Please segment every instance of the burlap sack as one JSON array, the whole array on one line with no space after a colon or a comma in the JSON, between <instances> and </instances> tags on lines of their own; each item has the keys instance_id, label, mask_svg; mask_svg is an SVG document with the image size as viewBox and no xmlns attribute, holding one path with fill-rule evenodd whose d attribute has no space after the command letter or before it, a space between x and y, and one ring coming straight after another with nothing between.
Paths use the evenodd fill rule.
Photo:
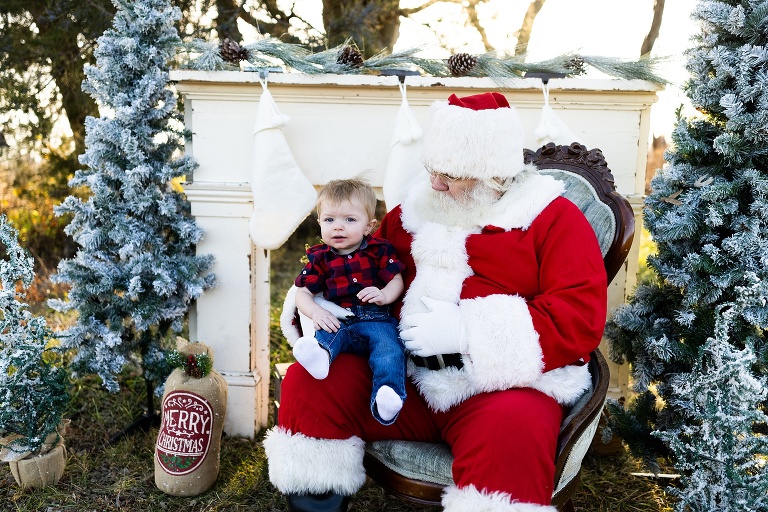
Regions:
<instances>
[{"instance_id":1,"label":"burlap sack","mask_svg":"<svg viewBox=\"0 0 768 512\"><path fill-rule=\"evenodd\" d=\"M162 404L162 419L155 450L155 483L160 490L168 494L178 496L195 496L207 490L214 485L219 473L220 445L227 404L227 384L223 377L215 370L200 378L196 378L177 368L171 374L166 381ZM212 349L201 343L189 344L185 339L177 338L177 349L184 356L206 353L212 360Z\"/></svg>"}]
</instances>

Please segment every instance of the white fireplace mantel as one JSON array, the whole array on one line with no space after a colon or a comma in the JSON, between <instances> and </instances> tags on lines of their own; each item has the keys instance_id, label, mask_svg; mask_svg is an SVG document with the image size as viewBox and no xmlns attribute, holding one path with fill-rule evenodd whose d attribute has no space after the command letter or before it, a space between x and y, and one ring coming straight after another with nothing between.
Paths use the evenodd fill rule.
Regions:
<instances>
[{"instance_id":1,"label":"white fireplace mantel","mask_svg":"<svg viewBox=\"0 0 768 512\"><path fill-rule=\"evenodd\" d=\"M184 187L196 220L206 234L197 249L200 254L214 254L218 285L198 300L190 315L190 336L193 341L203 341L214 349L215 365L230 385L225 430L227 434L251 437L267 423L269 407L269 251L253 246L248 236L248 221L252 210L251 177L253 125L262 88L257 73L238 71L209 71L172 70L171 78L184 101L185 125L193 134L185 150L200 164ZM331 179L362 176L380 189L401 97L397 76L272 74L268 78L268 87L282 113L291 117L283 131L299 167L312 183L319 187ZM634 206L639 234L651 109L660 87L641 80L578 79L550 79L550 105L585 146L601 148L614 175L618 189ZM408 103L423 128L429 123L429 105L454 93L460 96L488 91L500 91L518 111L527 135L525 147L536 149L535 131L540 119L543 97L540 79L511 79L502 90L492 79L483 78L406 77ZM609 308L624 302L627 291L634 287L638 252L637 236L625 269L615 278L609 290ZM610 395L616 397L627 394L628 369L612 365Z\"/></svg>"}]
</instances>

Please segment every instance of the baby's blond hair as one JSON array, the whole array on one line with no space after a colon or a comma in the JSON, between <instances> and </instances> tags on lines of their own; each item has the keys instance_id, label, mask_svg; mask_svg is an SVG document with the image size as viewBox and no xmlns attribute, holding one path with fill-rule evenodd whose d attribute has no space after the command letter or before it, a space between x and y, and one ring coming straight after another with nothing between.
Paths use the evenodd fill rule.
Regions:
<instances>
[{"instance_id":1,"label":"baby's blond hair","mask_svg":"<svg viewBox=\"0 0 768 512\"><path fill-rule=\"evenodd\" d=\"M318 214L322 203L327 202L337 204L345 201L358 202L364 207L369 219L374 219L375 215L377 199L374 190L367 181L359 178L333 180L327 183L325 187L319 193L316 206Z\"/></svg>"}]
</instances>

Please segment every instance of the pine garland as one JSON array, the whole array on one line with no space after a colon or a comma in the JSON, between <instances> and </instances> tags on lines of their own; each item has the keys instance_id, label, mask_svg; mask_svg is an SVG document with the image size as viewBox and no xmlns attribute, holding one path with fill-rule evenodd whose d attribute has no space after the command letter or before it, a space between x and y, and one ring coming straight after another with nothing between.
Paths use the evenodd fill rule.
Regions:
<instances>
[{"instance_id":1,"label":"pine garland","mask_svg":"<svg viewBox=\"0 0 768 512\"><path fill-rule=\"evenodd\" d=\"M281 64L290 69L309 74L380 74L382 70L416 71L423 75L442 77L452 76L445 59L427 59L416 56L425 47L419 46L391 53L384 51L364 61L361 67L338 63L337 56L343 48L357 45L351 40L322 52L314 53L300 45L285 43L270 37L244 46L249 52L247 62L258 69ZM493 78L503 89L510 79L522 77L531 72L576 76L584 74L590 66L612 77L624 79L639 79L662 85L670 83L656 72L655 68L668 60L664 58L653 58L645 57L635 61L597 56L585 56L569 53L539 62L526 62L526 55L507 55L494 51L476 56L477 64L466 76ZM220 56L220 44L196 39L179 45L178 65L183 68L211 71L220 70L235 70L240 68L227 62Z\"/></svg>"}]
</instances>

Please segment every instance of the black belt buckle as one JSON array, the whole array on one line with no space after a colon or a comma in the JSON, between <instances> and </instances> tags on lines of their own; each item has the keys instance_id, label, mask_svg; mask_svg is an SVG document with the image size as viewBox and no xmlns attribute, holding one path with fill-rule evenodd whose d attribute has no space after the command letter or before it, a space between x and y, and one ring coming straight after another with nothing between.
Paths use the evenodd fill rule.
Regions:
<instances>
[{"instance_id":1,"label":"black belt buckle","mask_svg":"<svg viewBox=\"0 0 768 512\"><path fill-rule=\"evenodd\" d=\"M410 357L416 366L427 368L431 370L440 370L445 368L452 367L459 369L463 368L463 362L460 353L449 354L435 355L426 357L416 356L411 354Z\"/></svg>"}]
</instances>

